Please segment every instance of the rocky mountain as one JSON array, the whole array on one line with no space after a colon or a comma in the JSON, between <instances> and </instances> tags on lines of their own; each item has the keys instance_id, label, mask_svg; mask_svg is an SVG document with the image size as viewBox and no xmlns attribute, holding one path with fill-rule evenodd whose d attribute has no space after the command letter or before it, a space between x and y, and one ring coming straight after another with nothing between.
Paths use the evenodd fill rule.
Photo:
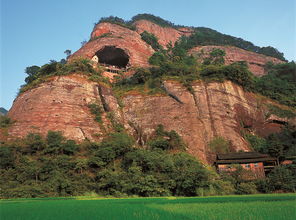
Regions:
<instances>
[{"instance_id":1,"label":"rocky mountain","mask_svg":"<svg viewBox=\"0 0 296 220\"><path fill-rule=\"evenodd\" d=\"M152 134L158 124L162 124L166 130L175 130L184 140L188 146L187 151L207 164L213 160L213 154L208 145L213 138L221 136L230 141L231 145L231 151L251 151L249 145L242 135L242 130L247 128L259 134L266 135L280 130L283 125L290 119L280 118L269 112L267 105L273 101L253 93L245 91L242 87L230 81L218 82L210 82L196 81L192 83L192 90L190 91L180 82L170 79L164 80L162 86L167 93L148 94L134 90L127 91L119 97L111 86L105 83L91 81L87 76L75 73L69 75L53 76L18 96L8 114L15 121L8 131L10 137L24 137L30 132L45 134L50 130L62 131L65 137L79 141L87 140L99 141L114 129L111 124L115 121L123 125L127 132L135 137L139 145L144 145ZM148 20L138 20L133 23L135 29L133 30L122 25L106 22L97 23L91 34L90 40L69 58L69 63L80 57L91 59L94 62L107 66L101 75L111 78L122 75L126 77L133 75L135 67L149 67L148 59L152 56L155 50L141 38L141 33L146 32L154 34L158 39L159 44L166 48L170 41L173 45L182 36L190 36L193 32L193 28L161 26ZM232 46L205 46L193 47L188 53L195 55L203 51L203 56L207 56L213 48L224 49L226 65L238 61L245 61L254 75L261 76L266 74L264 66L267 62L282 63L283 61L276 58L248 51ZM94 102L102 108L100 124L95 121L89 107Z\"/></svg>"},{"instance_id":2,"label":"rocky mountain","mask_svg":"<svg viewBox=\"0 0 296 220\"><path fill-rule=\"evenodd\" d=\"M2 107L0 107L0 115L6 115L8 111L4 108Z\"/></svg>"}]
</instances>

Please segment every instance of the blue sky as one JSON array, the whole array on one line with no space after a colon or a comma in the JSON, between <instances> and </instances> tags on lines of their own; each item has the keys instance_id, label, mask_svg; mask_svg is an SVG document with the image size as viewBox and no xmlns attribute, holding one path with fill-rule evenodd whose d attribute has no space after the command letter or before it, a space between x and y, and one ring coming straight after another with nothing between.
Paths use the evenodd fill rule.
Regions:
<instances>
[{"instance_id":1,"label":"blue sky","mask_svg":"<svg viewBox=\"0 0 296 220\"><path fill-rule=\"evenodd\" d=\"M65 57L64 51L69 48L73 52L79 49L83 40L88 40L94 23L98 21L100 17L105 17L111 15L117 16L128 20L133 16L140 13L149 13L159 16L176 24L208 27L223 33L232 35L250 41L259 46L272 46L283 52L288 60L296 60L296 0L176 0L115 0L111 1L105 0L0 0L1 4L0 45L0 107L10 108L19 88L24 82L26 75L23 70L28 66L45 64L52 59L59 60Z\"/></svg>"}]
</instances>

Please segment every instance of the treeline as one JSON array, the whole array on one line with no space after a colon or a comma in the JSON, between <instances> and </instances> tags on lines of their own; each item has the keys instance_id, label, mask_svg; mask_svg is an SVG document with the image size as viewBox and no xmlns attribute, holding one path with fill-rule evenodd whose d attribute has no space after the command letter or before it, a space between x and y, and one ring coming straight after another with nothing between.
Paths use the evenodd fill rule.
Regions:
<instances>
[{"instance_id":1,"label":"treeline","mask_svg":"<svg viewBox=\"0 0 296 220\"><path fill-rule=\"evenodd\" d=\"M184 36L180 38L179 45L180 43L184 49L188 50L194 47L202 45L213 45L230 46L234 46L242 49L277 58L281 60L286 61L285 57L284 59L284 54L278 51L277 49L270 46L264 47L255 46L254 44L248 41L229 35L223 34L219 32L209 28L201 27L196 27L198 28L194 28L194 33L188 37Z\"/></svg>"},{"instance_id":2,"label":"treeline","mask_svg":"<svg viewBox=\"0 0 296 220\"><path fill-rule=\"evenodd\" d=\"M94 192L100 195L126 196L131 195L147 196L176 195L196 195L196 189L204 186L209 180L208 171L193 157L183 152L185 146L178 134L174 131L165 131L162 126L158 126L153 137L149 141L146 149L137 147L133 138L122 132L111 134L100 143L85 142L77 145L74 140L67 140L58 132L49 131L45 139L38 134L29 134L26 138L10 143L2 143L0 147L0 172L1 198L22 197L33 197L79 195L90 192ZM171 149L178 153L169 153Z\"/></svg>"},{"instance_id":3,"label":"treeline","mask_svg":"<svg viewBox=\"0 0 296 220\"><path fill-rule=\"evenodd\" d=\"M201 45L220 45L233 46L238 47L242 49L277 58L281 60L286 61L284 54L280 52L275 48L270 46L264 47L255 46L254 44L248 41L229 35L223 34L219 32L209 28L201 27L195 27L197 28L192 28L194 32L193 34L187 37L185 36L182 37L179 42L184 49L188 50L194 47ZM171 22L154 15L150 14L138 14L129 21L125 21L125 20L115 16L104 17L100 19L98 23L94 23L96 27L96 25L103 22L107 22L119 25L132 30L137 30L133 23L139 20L147 20L159 25L159 26L177 28L184 27L186 26L176 25Z\"/></svg>"},{"instance_id":4,"label":"treeline","mask_svg":"<svg viewBox=\"0 0 296 220\"><path fill-rule=\"evenodd\" d=\"M296 190L295 171L295 164L275 168L265 180L247 180L244 176L249 175L248 171L238 166L235 172L218 175L213 167L203 165L195 158L184 152L186 146L178 134L174 131L165 131L160 124L156 129L154 134L144 147L137 146L132 137L123 132L112 133L100 143L86 141L80 144L72 140L65 139L60 132L49 131L45 138L38 134L29 134L26 138L0 144L0 198L75 196L93 193L103 196L130 196L134 195L141 196L193 196L237 194L248 194L262 192L272 192L278 190L286 192L292 192Z\"/></svg>"},{"instance_id":5,"label":"treeline","mask_svg":"<svg viewBox=\"0 0 296 220\"><path fill-rule=\"evenodd\" d=\"M171 22L154 15L145 13L143 14L139 14L131 18L131 20L127 21L123 19L116 16L102 17L96 24L95 22L95 26L100 23L105 22L107 22L115 24L128 28L132 30L136 30L136 28L134 25L135 22L141 20L147 20L159 25L160 26L165 27L169 27L176 28L183 27L185 26L177 25L176 25Z\"/></svg>"}]
</instances>

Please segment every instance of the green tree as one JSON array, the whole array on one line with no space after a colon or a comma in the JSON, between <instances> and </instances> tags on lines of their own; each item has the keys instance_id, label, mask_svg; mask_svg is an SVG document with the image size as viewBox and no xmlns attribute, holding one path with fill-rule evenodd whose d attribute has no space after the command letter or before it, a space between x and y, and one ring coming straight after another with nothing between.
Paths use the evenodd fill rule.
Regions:
<instances>
[{"instance_id":1,"label":"green tree","mask_svg":"<svg viewBox=\"0 0 296 220\"><path fill-rule=\"evenodd\" d=\"M38 73L40 69L40 67L35 65L27 67L26 66L25 72L28 76L25 78L25 82L27 83L31 83L33 81L38 78Z\"/></svg>"},{"instance_id":2,"label":"green tree","mask_svg":"<svg viewBox=\"0 0 296 220\"><path fill-rule=\"evenodd\" d=\"M0 128L4 128L9 127L9 126L12 122L12 121L9 117L4 115L0 115Z\"/></svg>"},{"instance_id":3,"label":"green tree","mask_svg":"<svg viewBox=\"0 0 296 220\"><path fill-rule=\"evenodd\" d=\"M66 141L62 146L62 150L64 154L68 155L72 155L79 150L79 148L75 141L73 140L66 140Z\"/></svg>"},{"instance_id":4,"label":"green tree","mask_svg":"<svg viewBox=\"0 0 296 220\"><path fill-rule=\"evenodd\" d=\"M226 55L225 51L218 48L215 49L214 49L209 53L209 57L205 58L204 62L202 63L206 65L212 64L215 65L223 65L225 61L224 58L225 54Z\"/></svg>"},{"instance_id":5,"label":"green tree","mask_svg":"<svg viewBox=\"0 0 296 220\"><path fill-rule=\"evenodd\" d=\"M296 190L296 177L295 173L293 174L291 170L284 166L277 166L272 170L268 176L269 180L270 188L271 186L272 191L277 190L283 190L287 192L292 192Z\"/></svg>"},{"instance_id":6,"label":"green tree","mask_svg":"<svg viewBox=\"0 0 296 220\"><path fill-rule=\"evenodd\" d=\"M0 146L0 167L1 169L5 169L10 168L14 166L15 158L15 157L13 153L11 148L6 146Z\"/></svg>"},{"instance_id":7,"label":"green tree","mask_svg":"<svg viewBox=\"0 0 296 220\"><path fill-rule=\"evenodd\" d=\"M39 152L43 150L46 146L45 142L40 134L29 133L26 137L25 144L26 142L26 146L31 154Z\"/></svg>"},{"instance_id":8,"label":"green tree","mask_svg":"<svg viewBox=\"0 0 296 220\"><path fill-rule=\"evenodd\" d=\"M210 141L209 144L210 149L214 152L218 154L229 153L230 151L230 141L226 140L222 137L218 137L220 136L213 138L214 139Z\"/></svg>"},{"instance_id":9,"label":"green tree","mask_svg":"<svg viewBox=\"0 0 296 220\"><path fill-rule=\"evenodd\" d=\"M143 40L152 47L155 51L160 50L162 50L163 49L161 45L158 42L158 38L153 34L146 31L145 31L141 33L141 39Z\"/></svg>"},{"instance_id":10,"label":"green tree","mask_svg":"<svg viewBox=\"0 0 296 220\"><path fill-rule=\"evenodd\" d=\"M172 174L171 178L173 178L176 184L175 188L172 190L174 195L176 195L195 196L197 188L200 188L208 184L208 176L207 172L197 160L188 154L180 153L178 154L173 155L174 167L175 165L174 171Z\"/></svg>"},{"instance_id":11,"label":"green tree","mask_svg":"<svg viewBox=\"0 0 296 220\"><path fill-rule=\"evenodd\" d=\"M66 53L67 59L71 56L72 51L68 49L64 51L65 55Z\"/></svg>"},{"instance_id":12,"label":"green tree","mask_svg":"<svg viewBox=\"0 0 296 220\"><path fill-rule=\"evenodd\" d=\"M259 137L259 136L248 133L244 135L246 136L245 137L250 144L254 151L260 152L263 153L268 153L266 152L267 148L267 142L265 138Z\"/></svg>"},{"instance_id":13,"label":"green tree","mask_svg":"<svg viewBox=\"0 0 296 220\"><path fill-rule=\"evenodd\" d=\"M46 138L47 146L44 150L45 153L54 154L62 153L62 147L64 139L61 132L59 131L48 131L47 137Z\"/></svg>"}]
</instances>

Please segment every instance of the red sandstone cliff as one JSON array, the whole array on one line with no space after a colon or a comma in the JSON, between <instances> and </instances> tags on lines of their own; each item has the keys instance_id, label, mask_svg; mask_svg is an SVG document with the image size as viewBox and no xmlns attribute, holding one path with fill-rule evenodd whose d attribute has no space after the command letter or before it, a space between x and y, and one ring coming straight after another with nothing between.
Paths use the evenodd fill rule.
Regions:
<instances>
[{"instance_id":1,"label":"red sandstone cliff","mask_svg":"<svg viewBox=\"0 0 296 220\"><path fill-rule=\"evenodd\" d=\"M159 44L163 46L165 48L167 44L172 43L172 45L183 35L189 36L189 35L194 32L189 28L183 28L177 29L170 27L162 27L149 21L145 20L139 20L134 23L137 29L137 32L140 34L145 31L150 32L148 33L153 33L158 39Z\"/></svg>"},{"instance_id":2,"label":"red sandstone cliff","mask_svg":"<svg viewBox=\"0 0 296 220\"><path fill-rule=\"evenodd\" d=\"M157 37L160 44L165 47L171 41L173 45L182 35L190 35L193 31L189 28L183 28L177 29L170 27L162 27L149 21L144 20L140 20L134 23L136 27L136 31L131 30L115 24L107 23L103 23L97 24L91 34L91 40L88 42L70 57L70 61L76 57L85 57L91 59L95 56L97 52L108 46L113 46L117 48L123 49L129 58L128 66L149 66L148 59L154 52L150 45L142 40L140 34L144 31L152 33ZM274 63L283 63L279 59L248 51L232 46L199 46L190 50L189 53L195 55L199 55L198 59L206 57L213 48L221 48L226 52L225 63L228 64L238 61L245 61L248 63L250 71L257 76L261 76L265 74L264 69L265 64L270 61Z\"/></svg>"},{"instance_id":3,"label":"red sandstone cliff","mask_svg":"<svg viewBox=\"0 0 296 220\"><path fill-rule=\"evenodd\" d=\"M91 114L87 105L96 102L98 95L97 84L86 80L84 76L74 75L70 75L65 77L54 77L49 81L44 83L37 87L18 96L8 114L9 117L16 121L9 132L12 137L20 137L24 136L29 132L46 134L48 130L61 130L67 138L83 141L85 138L93 140L93 135L103 133Z\"/></svg>"},{"instance_id":4,"label":"red sandstone cliff","mask_svg":"<svg viewBox=\"0 0 296 220\"><path fill-rule=\"evenodd\" d=\"M104 48L106 46L114 46L122 49L126 52L129 57L129 66L148 66L148 59L154 52L150 45L149 45L143 41L138 33L127 28L122 27L118 25L109 23L99 23L94 29L91 35L91 40L88 42L70 57L70 60L76 57L83 57L91 59L95 56L97 52Z\"/></svg>"},{"instance_id":5,"label":"red sandstone cliff","mask_svg":"<svg viewBox=\"0 0 296 220\"><path fill-rule=\"evenodd\" d=\"M268 62L272 62L276 64L285 62L276 58L267 56L253 52L244 50L236 47L230 46L199 46L190 50L189 53L193 55L197 56L202 59L203 58L207 56L213 49L218 48L224 50L226 54L224 58L225 60L225 64L230 64L234 62L241 61L246 61L249 67L249 69L254 75L259 76L266 74L264 71L264 65Z\"/></svg>"},{"instance_id":6,"label":"red sandstone cliff","mask_svg":"<svg viewBox=\"0 0 296 220\"><path fill-rule=\"evenodd\" d=\"M87 139L94 141L100 139L113 129L107 114L112 111L116 120L124 125L128 132L134 136L140 144L145 143L158 124L163 124L167 130L176 130L188 145L188 152L205 162L210 160L210 150L207 145L215 136L221 136L231 141L233 151L249 150L248 145L241 135L241 122L244 120L262 132L266 128L267 121L264 117L265 110L259 107L258 101L254 95L243 91L243 89L231 82L205 84L201 81L193 84L194 93L191 93L179 83L174 81L167 81L163 84L166 90L178 97L178 101L167 95L160 94L156 95L144 95L137 92L126 93L121 101L124 106L120 107L110 88L88 80L85 76L75 74L66 76L55 77L35 88L20 95L15 101L8 115L16 121L10 129L9 134L13 137L23 137L29 132L37 132L45 135L48 130L62 131L66 137L80 141ZM96 103L106 110L102 115L102 123L96 122L88 107L92 103Z\"/></svg>"},{"instance_id":7,"label":"red sandstone cliff","mask_svg":"<svg viewBox=\"0 0 296 220\"><path fill-rule=\"evenodd\" d=\"M86 76L74 74L66 76L54 77L34 88L18 96L8 114L15 122L8 131L11 137L22 137L31 132L38 132L45 135L48 130L55 130L62 131L67 138L80 141L87 139L94 141L99 140L112 130L112 125L108 116L109 112L113 113L115 119L124 125L127 131L135 137L139 144L144 144L152 133L158 124L163 124L166 130L176 130L188 145L188 152L205 162L211 161L211 152L207 144L216 136L222 136L231 142L233 151L249 150L248 145L241 134L242 124L263 135L280 129L281 125L277 124L265 117L266 110L256 95L246 92L240 87L230 82L206 84L202 82L196 82L192 85L194 92L190 93L183 85L175 81L164 81L164 86L167 91L179 99L177 100L165 94L151 95L144 95L135 91L125 94L121 101L124 106L120 107L110 88L88 80ZM148 44L141 40L140 33L145 30L154 34L159 38L159 42L164 46L169 42L173 43L183 34L190 34L190 29L182 29L178 30L171 28L158 26L148 21L136 21L137 32L117 25L106 23L97 24L91 35L91 40L69 58L81 57L93 58L101 50L107 46L111 46L122 49L124 56L128 57L128 66L147 66L149 57L153 54L153 50ZM281 62L275 59L233 47L219 47L226 51L226 63L244 60L248 62L252 72L257 75L264 75L263 66L267 61ZM101 106L105 110L102 114L102 123L96 122L88 107L92 102ZM216 46L204 46L192 49L190 53L196 53L203 49L208 52Z\"/></svg>"}]
</instances>

